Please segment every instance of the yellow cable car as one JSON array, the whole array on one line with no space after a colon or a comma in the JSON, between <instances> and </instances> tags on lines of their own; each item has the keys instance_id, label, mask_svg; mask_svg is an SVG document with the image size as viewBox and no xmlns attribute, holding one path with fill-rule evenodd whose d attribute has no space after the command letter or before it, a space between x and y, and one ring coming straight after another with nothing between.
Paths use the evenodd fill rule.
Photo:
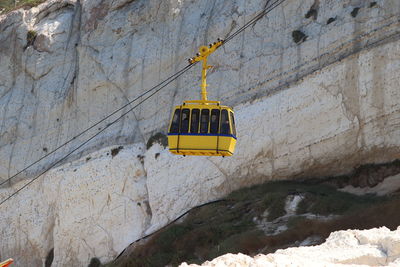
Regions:
<instances>
[{"instance_id":1,"label":"yellow cable car","mask_svg":"<svg viewBox=\"0 0 400 267\"><path fill-rule=\"evenodd\" d=\"M236 132L234 120L234 113L231 107L220 105L220 101L207 101L206 80L207 69L211 67L207 65L207 57L223 44L223 40L219 40L208 47L202 45L197 56L188 60L192 64L199 61L203 61L201 90L202 100L198 100L184 101L182 105L176 106L173 112L168 131L168 143L170 152L174 154L181 155L212 156L232 156L234 152L236 143Z\"/></svg>"}]
</instances>

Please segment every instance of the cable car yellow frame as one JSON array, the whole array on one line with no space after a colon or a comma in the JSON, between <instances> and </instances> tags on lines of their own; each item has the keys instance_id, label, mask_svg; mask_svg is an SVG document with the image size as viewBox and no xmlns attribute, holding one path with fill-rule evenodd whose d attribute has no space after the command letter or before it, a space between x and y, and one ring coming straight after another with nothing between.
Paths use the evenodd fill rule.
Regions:
<instances>
[{"instance_id":1,"label":"cable car yellow frame","mask_svg":"<svg viewBox=\"0 0 400 267\"><path fill-rule=\"evenodd\" d=\"M232 156L234 152L236 144L236 131L234 121L234 114L233 109L227 106L222 106L219 101L211 101L207 99L207 85L206 81L207 71L211 66L207 66L207 57L223 44L222 40L218 39L218 41L208 46L201 46L196 57L189 59L189 63L192 64L199 61L203 61L202 70L202 75L201 92L202 100L194 100L184 101L182 105L176 106L172 114L168 132L168 143L170 152L174 154L181 155L212 156Z\"/></svg>"}]
</instances>

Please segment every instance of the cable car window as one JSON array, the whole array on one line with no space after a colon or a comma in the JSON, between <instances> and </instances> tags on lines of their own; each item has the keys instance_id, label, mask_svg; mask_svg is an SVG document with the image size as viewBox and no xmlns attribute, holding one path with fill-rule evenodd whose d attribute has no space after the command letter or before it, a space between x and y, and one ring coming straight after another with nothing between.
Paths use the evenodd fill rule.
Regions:
<instances>
[{"instance_id":1,"label":"cable car window","mask_svg":"<svg viewBox=\"0 0 400 267\"><path fill-rule=\"evenodd\" d=\"M188 133L189 127L189 121L190 109L183 109L182 111L181 120L181 124L180 133Z\"/></svg>"},{"instance_id":2,"label":"cable car window","mask_svg":"<svg viewBox=\"0 0 400 267\"><path fill-rule=\"evenodd\" d=\"M172 123L171 121L170 133L179 133L179 129L180 113L180 109L176 109L173 116Z\"/></svg>"},{"instance_id":3,"label":"cable car window","mask_svg":"<svg viewBox=\"0 0 400 267\"><path fill-rule=\"evenodd\" d=\"M236 131L234 117L232 112L230 112L230 118L232 125L232 133L235 137L236 135Z\"/></svg>"},{"instance_id":4,"label":"cable car window","mask_svg":"<svg viewBox=\"0 0 400 267\"><path fill-rule=\"evenodd\" d=\"M218 133L219 123L220 110L218 109L212 109L211 111L210 128L210 133Z\"/></svg>"},{"instance_id":5,"label":"cable car window","mask_svg":"<svg viewBox=\"0 0 400 267\"><path fill-rule=\"evenodd\" d=\"M194 109L192 110L191 119L191 123L190 132L193 133L198 133L199 127L199 118L200 110L198 109Z\"/></svg>"},{"instance_id":6,"label":"cable car window","mask_svg":"<svg viewBox=\"0 0 400 267\"><path fill-rule=\"evenodd\" d=\"M230 128L229 124L228 111L224 109L221 113L221 134L230 134Z\"/></svg>"},{"instance_id":7,"label":"cable car window","mask_svg":"<svg viewBox=\"0 0 400 267\"><path fill-rule=\"evenodd\" d=\"M200 133L208 133L209 116L209 110L207 109L202 109L201 112L201 120L200 129Z\"/></svg>"}]
</instances>

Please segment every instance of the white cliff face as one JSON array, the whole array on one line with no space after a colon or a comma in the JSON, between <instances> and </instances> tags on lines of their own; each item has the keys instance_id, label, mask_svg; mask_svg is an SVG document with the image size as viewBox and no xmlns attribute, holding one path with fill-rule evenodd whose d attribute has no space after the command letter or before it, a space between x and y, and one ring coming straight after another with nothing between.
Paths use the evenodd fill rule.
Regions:
<instances>
[{"instance_id":1,"label":"white cliff face","mask_svg":"<svg viewBox=\"0 0 400 267\"><path fill-rule=\"evenodd\" d=\"M235 189L270 179L287 176L323 172L318 168L325 165L327 173L334 173L351 166L349 162L345 163L340 159L357 157L360 163L371 158L377 161L390 159L391 150L399 146L399 117L400 93L396 84L396 73L400 70L399 43L391 43L351 57L314 74L293 87L252 103L237 107L236 112L239 141L236 156L223 158L202 157L198 158L174 156L157 143L146 151L143 145L126 146L113 158L110 147L53 170L3 205L2 209L8 219L0 224L5 241L2 246L2 255L11 255L20 259L21 266L30 261L42 262L53 246L56 266L67 263L87 264L91 257L99 257L103 262L112 259L133 241L158 229L192 207L220 197ZM348 118L340 86L346 84L345 75L346 66L373 65L372 55L383 55L389 66L397 66L398 70L382 71L385 85L380 93L385 101L384 109L377 112L373 107L376 91L356 89L365 93L356 96L360 101L359 117ZM26 182L22 181L9 188L1 189L2 199ZM370 76L359 77L359 85L368 86ZM384 135L384 142L377 144L376 139ZM377 127L383 118L386 128ZM387 149L386 154L376 153Z\"/></svg>"},{"instance_id":2,"label":"white cliff face","mask_svg":"<svg viewBox=\"0 0 400 267\"><path fill-rule=\"evenodd\" d=\"M238 131L238 142L235 156L228 158L213 158L171 157L166 150L157 160L152 157L146 158L145 166L148 174L149 196L153 214L152 225L156 229L181 213L180 199L192 206L214 199L235 189L268 180L289 177L305 177L337 174L350 169L352 165L370 161L383 162L396 158L400 141L399 121L400 117L400 83L397 73L400 69L400 43L396 42L366 51L343 60L311 75L292 87L256 101L238 106L235 111ZM362 70L364 74L357 77L357 89L348 86L355 77L348 75L349 65L355 70ZM377 65L386 66L380 73L381 84L377 85L372 80L372 76L376 75ZM383 102L380 108L375 107L378 98ZM350 90L353 94L354 103L349 99ZM357 109L352 113L348 110L354 108L357 103ZM395 70L385 69L397 66ZM382 60L387 64L381 65Z\"/></svg>"},{"instance_id":3,"label":"white cliff face","mask_svg":"<svg viewBox=\"0 0 400 267\"><path fill-rule=\"evenodd\" d=\"M197 98L199 69L190 71L168 88L109 129L74 156L75 160L52 170L0 207L0 212L7 218L0 221L1 236L0 257L14 257L18 266L40 265L54 247L54 267L68 264L83 266L96 256L103 262L109 261L135 240L158 229L192 207L219 198L235 189L272 179L340 174L359 164L390 161L398 157L400 150L400 79L399 2L394 0L377 1L377 6L370 8L366 1L321 1L317 20L303 18L313 1L288 1L239 37L233 40L213 55L210 64L215 66L209 78L210 98L234 105L238 132L237 150L235 156L223 158L174 156L157 144L146 150L145 144L149 136L163 128L168 121L170 108L184 99ZM0 177L6 178L99 120L185 65L198 46L229 34L230 29L250 18L263 7L264 1L151 1L128 1L50 1L29 11L17 11L0 18L0 118ZM78 138L74 144L62 149L25 174L28 179L69 151L86 138ZM28 181L21 177L0 189L1 200ZM291 33L299 28L309 36L303 44L294 44ZM108 144L128 144L113 158ZM27 30L35 30L38 34L33 44L26 47ZM356 7L361 7L355 19L349 14ZM333 23L326 23L330 17L337 17Z\"/></svg>"},{"instance_id":4,"label":"white cliff face","mask_svg":"<svg viewBox=\"0 0 400 267\"><path fill-rule=\"evenodd\" d=\"M146 174L140 161L143 147L136 145L120 151L115 157L111 155L110 149L104 149L92 154L88 157L52 170L26 189L23 194L9 200L2 208L2 214L6 216L1 225L2 232L1 257L11 255L15 258L17 266L40 266L52 248L54 248L54 266L61 266L71 262L74 266L87 264L93 256L97 256L101 261L108 260L118 254L133 240L140 238L148 227L151 214L148 205L148 200L146 184ZM2 199L25 183L21 182L10 188L0 192Z\"/></svg>"},{"instance_id":5,"label":"white cliff face","mask_svg":"<svg viewBox=\"0 0 400 267\"><path fill-rule=\"evenodd\" d=\"M400 265L400 226L396 231L391 231L385 227L362 231L358 230L352 230L333 232L323 244L316 246L292 248L281 250L277 250L275 253L266 255L259 254L253 258L242 254L227 254L210 261L205 262L201 266L213 267L238 266L261 266L265 267L286 266L313 266L317 267L326 266L354 266L360 267L371 266L387 266L392 267ZM183 263L179 267L194 267L200 265Z\"/></svg>"},{"instance_id":6,"label":"white cliff face","mask_svg":"<svg viewBox=\"0 0 400 267\"><path fill-rule=\"evenodd\" d=\"M112 2L101 0L52 0L30 10L19 10L0 18L0 116L2 120L0 128L0 177L8 177L74 136L186 65L186 59L194 55L199 46L215 41L218 37L225 38L251 18L264 7L266 0L248 1L241 0L195 1L121 0ZM306 75L363 49L398 39L399 27L398 16L400 4L397 0L381 0L372 8L367 1L322 1L317 7L317 17L305 18L314 0L300 1L288 0L255 25L230 42L211 57L210 62L214 67L209 76L209 99L220 99L225 104L235 106L285 88ZM139 142L144 142L157 131L165 131L171 107L187 99L199 99L200 69L196 66L143 105L139 107L88 145L85 149L75 153L75 158L108 145ZM73 148L76 144L71 144L50 158L31 168L26 176L36 173ZM361 72L349 65L346 70L348 77L346 87L357 88L357 77L364 75L362 66ZM343 96L351 116L359 108L351 92ZM292 33L298 29L308 36L305 42L297 45L293 40ZM81 142L129 108L122 111L76 141ZM379 74L375 72L371 80L377 87L382 82ZM36 39L30 44L27 39L28 31L36 32ZM360 8L355 18L350 14L356 8ZM329 18L337 20L327 24Z\"/></svg>"}]
</instances>

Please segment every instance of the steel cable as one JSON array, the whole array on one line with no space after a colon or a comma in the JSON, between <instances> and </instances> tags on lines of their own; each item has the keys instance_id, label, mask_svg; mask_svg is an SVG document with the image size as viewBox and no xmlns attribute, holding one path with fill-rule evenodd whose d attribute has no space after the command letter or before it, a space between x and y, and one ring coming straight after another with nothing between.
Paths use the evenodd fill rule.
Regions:
<instances>
[{"instance_id":1,"label":"steel cable","mask_svg":"<svg viewBox=\"0 0 400 267\"><path fill-rule=\"evenodd\" d=\"M178 74L186 72L191 66L189 65L184 68L153 87L135 98L105 117L100 120L91 126L70 139L64 143L60 145L55 149L30 164L26 167L7 179L1 182L0 185L1 186L6 183L10 181L14 178L39 162L44 159L53 154L60 149L73 141L80 136L97 126L104 121L111 117L131 104L152 91L166 82L172 79L172 80L176 79Z\"/></svg>"},{"instance_id":2,"label":"steel cable","mask_svg":"<svg viewBox=\"0 0 400 267\"><path fill-rule=\"evenodd\" d=\"M196 64L192 64L185 68L186 70L177 75L175 79L170 80L165 84L161 87L145 98L137 104L121 115L116 119L110 123L106 125L103 129L100 130L95 134L68 153L63 157L54 163L49 167L31 180L23 186L16 191L0 202L0 206L5 202L25 188L31 184L36 180L55 166L67 158L72 154L89 142L92 140L105 130L114 124L144 102L151 97L157 93L162 89L168 85L185 72L195 65Z\"/></svg>"},{"instance_id":3,"label":"steel cable","mask_svg":"<svg viewBox=\"0 0 400 267\"><path fill-rule=\"evenodd\" d=\"M6 180L0 183L0 186L4 184L17 176L45 158L46 158L88 131L114 115L140 98L146 95L157 88L157 90L124 113L89 138L71 151L66 154L65 156L58 160L32 179L27 183L0 202L0 206L22 190L31 184L41 176L66 159L72 154L89 142L105 130L125 116L148 99L157 93L198 63L189 64L189 65L169 77L160 83L130 101L126 104L105 117L58 147L29 165ZM265 8L252 19L232 34L225 39L222 45L224 45L250 26L255 24L260 19L264 16L283 3L286 0L277 0L270 5L267 4L271 1L268 1Z\"/></svg>"}]
</instances>

